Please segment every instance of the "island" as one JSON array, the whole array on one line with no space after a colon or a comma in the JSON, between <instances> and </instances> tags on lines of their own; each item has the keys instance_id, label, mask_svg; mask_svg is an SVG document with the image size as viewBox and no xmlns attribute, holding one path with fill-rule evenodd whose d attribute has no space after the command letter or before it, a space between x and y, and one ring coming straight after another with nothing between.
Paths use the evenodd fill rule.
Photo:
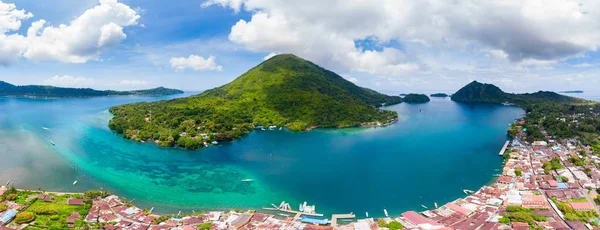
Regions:
<instances>
[{"instance_id":1,"label":"island","mask_svg":"<svg viewBox=\"0 0 600 230\"><path fill-rule=\"evenodd\" d=\"M65 98L88 97L113 96L129 96L133 95L142 96L162 96L180 94L184 92L180 90L161 87L151 89L126 91L104 90L96 90L88 88L68 88L49 86L33 85L17 86L0 80L0 96L9 97L22 97L45 98Z\"/></svg>"},{"instance_id":2,"label":"island","mask_svg":"<svg viewBox=\"0 0 600 230\"><path fill-rule=\"evenodd\" d=\"M568 91L560 91L559 93L571 94L575 94L584 93L584 91L582 90L572 90Z\"/></svg>"},{"instance_id":3,"label":"island","mask_svg":"<svg viewBox=\"0 0 600 230\"><path fill-rule=\"evenodd\" d=\"M421 103L426 103L430 101L430 99L427 95L423 94L418 94L410 93L412 94L408 94L404 97L402 99L403 102L414 104Z\"/></svg>"},{"instance_id":4,"label":"island","mask_svg":"<svg viewBox=\"0 0 600 230\"><path fill-rule=\"evenodd\" d=\"M474 103L510 104L516 105L525 108L531 105L539 104L560 103L580 103L587 101L579 98L571 97L548 91L540 91L533 93L518 94L506 93L496 86L491 84L486 84L475 81L473 81L459 90L451 96L452 100L457 102Z\"/></svg>"},{"instance_id":5,"label":"island","mask_svg":"<svg viewBox=\"0 0 600 230\"><path fill-rule=\"evenodd\" d=\"M357 86L337 74L291 54L281 54L267 60L227 84L190 97L147 103L138 103L111 107L110 111L114 116L109 123L109 128L129 139L140 141L152 141L163 147L181 147L187 149L195 149L224 141L228 141L240 138L254 129L278 129L285 128L294 131L310 130L318 127L329 128L339 128L363 126L382 126L395 122L399 116L395 111L383 110L377 107L401 103L402 99L397 96L388 96L369 89Z\"/></svg>"},{"instance_id":6,"label":"island","mask_svg":"<svg viewBox=\"0 0 600 230\"><path fill-rule=\"evenodd\" d=\"M431 94L430 97L437 97L444 98L449 97L449 95L444 93L433 93L435 94Z\"/></svg>"}]
</instances>

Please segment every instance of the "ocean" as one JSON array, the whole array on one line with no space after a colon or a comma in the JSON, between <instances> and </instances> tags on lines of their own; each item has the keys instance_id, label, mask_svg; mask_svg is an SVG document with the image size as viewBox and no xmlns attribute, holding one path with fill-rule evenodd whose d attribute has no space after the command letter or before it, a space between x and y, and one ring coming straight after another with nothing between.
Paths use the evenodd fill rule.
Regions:
<instances>
[{"instance_id":1,"label":"ocean","mask_svg":"<svg viewBox=\"0 0 600 230\"><path fill-rule=\"evenodd\" d=\"M107 124L112 116L108 111L110 106L135 102L169 99L174 97L146 97L128 96L79 99L34 99L0 98L0 184L10 181L20 188L39 189L50 191L80 192L90 189L103 189L130 200L140 208L152 208L159 213L190 212L204 210L257 209L286 201L295 209L304 201L316 206L317 212L327 214L353 212L363 218L368 211L371 217L383 216L384 207L392 216L408 210L423 210L422 205L432 208L435 201L440 205L464 196L463 189L476 190L492 181L502 168L502 158L497 155L507 138L506 133L509 124L524 114L520 108L495 105L470 105L455 103L448 99L434 98L429 103L412 105L404 103L384 108L396 111L401 115L398 123L382 128L319 129L308 132L293 132L285 130L255 131L240 140L194 151L158 147L152 143L140 143L124 139L109 130Z\"/></svg>"}]
</instances>

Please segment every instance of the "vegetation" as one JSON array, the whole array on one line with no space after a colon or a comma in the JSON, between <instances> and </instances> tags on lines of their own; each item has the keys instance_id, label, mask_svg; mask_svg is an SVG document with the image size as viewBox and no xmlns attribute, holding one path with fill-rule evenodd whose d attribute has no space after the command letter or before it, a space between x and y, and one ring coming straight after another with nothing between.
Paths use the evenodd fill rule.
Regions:
<instances>
[{"instance_id":1,"label":"vegetation","mask_svg":"<svg viewBox=\"0 0 600 230\"><path fill-rule=\"evenodd\" d=\"M386 221L382 219L379 219L377 222L379 227L383 228L387 228L391 230L394 230L403 229L404 227L400 222L396 221L392 221L388 223L386 223Z\"/></svg>"},{"instance_id":2,"label":"vegetation","mask_svg":"<svg viewBox=\"0 0 600 230\"><path fill-rule=\"evenodd\" d=\"M433 93L435 94L431 94L430 97L440 97L445 98L449 96L448 94L442 93Z\"/></svg>"},{"instance_id":3,"label":"vegetation","mask_svg":"<svg viewBox=\"0 0 600 230\"><path fill-rule=\"evenodd\" d=\"M138 95L143 96L159 96L179 94L184 93L181 90L171 89L160 87L152 89L143 90L123 91L105 90L101 91L88 88L66 88L50 86L29 85L23 86L16 86L0 80L0 96L23 97L87 97L110 96Z\"/></svg>"},{"instance_id":4,"label":"vegetation","mask_svg":"<svg viewBox=\"0 0 600 230\"><path fill-rule=\"evenodd\" d=\"M561 212L563 212L565 219L572 221L577 220L585 222L587 219L591 218L598 217L598 213L594 210L586 211L577 211L572 208L567 202L558 202L555 198L551 198Z\"/></svg>"},{"instance_id":5,"label":"vegetation","mask_svg":"<svg viewBox=\"0 0 600 230\"><path fill-rule=\"evenodd\" d=\"M515 169L515 175L517 176L521 176L522 174L522 170L520 169Z\"/></svg>"},{"instance_id":6,"label":"vegetation","mask_svg":"<svg viewBox=\"0 0 600 230\"><path fill-rule=\"evenodd\" d=\"M0 204L0 212L3 212L7 210L8 208L9 207L5 204Z\"/></svg>"},{"instance_id":7,"label":"vegetation","mask_svg":"<svg viewBox=\"0 0 600 230\"><path fill-rule=\"evenodd\" d=\"M15 220L16 223L19 224L29 223L36 219L36 215L34 213L26 211L22 212L21 212L16 215Z\"/></svg>"},{"instance_id":8,"label":"vegetation","mask_svg":"<svg viewBox=\"0 0 600 230\"><path fill-rule=\"evenodd\" d=\"M553 157L551 161L547 162L544 162L542 166L544 168L544 172L547 174L549 174L551 170L556 170L564 168L560 161L560 158L556 157Z\"/></svg>"},{"instance_id":9,"label":"vegetation","mask_svg":"<svg viewBox=\"0 0 600 230\"><path fill-rule=\"evenodd\" d=\"M106 191L93 190L89 190L84 193L84 196L89 199L103 198L109 195L108 194Z\"/></svg>"},{"instance_id":10,"label":"vegetation","mask_svg":"<svg viewBox=\"0 0 600 230\"><path fill-rule=\"evenodd\" d=\"M62 196L55 196L53 202L46 202L42 200L37 200L30 205L25 211L37 214L34 224L33 222L30 226L31 229L67 229L66 219L74 212L78 212L83 217L87 216L88 211L91 207L91 200L85 200L85 206L78 206L68 205L67 200L72 196L68 195L64 195ZM85 225L83 219L75 220L75 227L81 227Z\"/></svg>"},{"instance_id":11,"label":"vegetation","mask_svg":"<svg viewBox=\"0 0 600 230\"><path fill-rule=\"evenodd\" d=\"M212 227L212 222L208 222L204 223L197 225L198 229L201 230L210 230Z\"/></svg>"},{"instance_id":12,"label":"vegetation","mask_svg":"<svg viewBox=\"0 0 600 230\"><path fill-rule=\"evenodd\" d=\"M520 206L510 206L506 207L507 214L506 214L501 218L499 220L500 223L510 224L512 222L520 222L527 223L532 226L534 225L536 221L546 221L547 217L543 216L539 216L534 214L534 209L525 208Z\"/></svg>"},{"instance_id":13,"label":"vegetation","mask_svg":"<svg viewBox=\"0 0 600 230\"><path fill-rule=\"evenodd\" d=\"M383 124L395 121L398 116L396 112L378 109L379 106L399 103L403 100L399 97L383 95L372 90L359 87L332 72L293 55L286 54L276 56L258 65L226 85L206 91L198 95L173 100L148 103L139 103L112 107L109 111L115 115L108 127L127 138L139 141L153 141L164 147L177 146L189 149L196 149L202 146L204 142L227 141L239 138L258 126L283 126L294 131L299 131L314 127L348 127Z\"/></svg>"},{"instance_id":14,"label":"vegetation","mask_svg":"<svg viewBox=\"0 0 600 230\"><path fill-rule=\"evenodd\" d=\"M423 94L409 94L402 98L403 103L404 102L409 103L425 103L430 101L430 99L427 95Z\"/></svg>"}]
</instances>

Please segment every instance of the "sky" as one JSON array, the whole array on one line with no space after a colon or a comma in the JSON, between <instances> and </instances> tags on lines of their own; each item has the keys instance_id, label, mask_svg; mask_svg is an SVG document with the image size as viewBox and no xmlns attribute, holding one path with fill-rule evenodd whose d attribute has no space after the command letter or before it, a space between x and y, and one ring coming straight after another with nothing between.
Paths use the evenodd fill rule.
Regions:
<instances>
[{"instance_id":1,"label":"sky","mask_svg":"<svg viewBox=\"0 0 600 230\"><path fill-rule=\"evenodd\" d=\"M358 85L389 93L430 91L453 92L473 80L495 84L508 92L529 92L541 90L580 90L600 92L600 0L452 0L179 0L175 1L139 0L0 0L0 80L19 85L32 84L119 90L151 88L161 86L191 91L198 91L217 87L231 81L252 67L277 54L292 53L333 71Z\"/></svg>"}]
</instances>

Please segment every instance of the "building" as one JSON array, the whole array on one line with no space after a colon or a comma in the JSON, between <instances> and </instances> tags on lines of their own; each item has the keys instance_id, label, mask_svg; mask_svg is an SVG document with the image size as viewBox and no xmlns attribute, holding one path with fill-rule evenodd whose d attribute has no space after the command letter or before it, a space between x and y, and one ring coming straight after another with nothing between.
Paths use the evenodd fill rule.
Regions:
<instances>
[{"instance_id":1,"label":"building","mask_svg":"<svg viewBox=\"0 0 600 230\"><path fill-rule=\"evenodd\" d=\"M506 176L500 176L498 179L498 183L505 184L510 184L512 181L512 177Z\"/></svg>"},{"instance_id":2,"label":"building","mask_svg":"<svg viewBox=\"0 0 600 230\"><path fill-rule=\"evenodd\" d=\"M230 227L234 229L239 229L241 228L249 222L252 217L252 215L250 214L240 214L239 216L230 223Z\"/></svg>"},{"instance_id":3,"label":"building","mask_svg":"<svg viewBox=\"0 0 600 230\"><path fill-rule=\"evenodd\" d=\"M402 217L412 224L421 227L419 228L431 229L435 229L439 228L444 227L443 225L435 221L420 215L416 212L412 211L408 211L401 214Z\"/></svg>"},{"instance_id":4,"label":"building","mask_svg":"<svg viewBox=\"0 0 600 230\"><path fill-rule=\"evenodd\" d=\"M594 209L592 205L590 203L586 202L570 202L569 204L574 210L581 211L585 211L592 210Z\"/></svg>"},{"instance_id":5,"label":"building","mask_svg":"<svg viewBox=\"0 0 600 230\"><path fill-rule=\"evenodd\" d=\"M526 208L543 208L546 206L546 202L543 196L541 195L536 195L528 193L529 194L524 194L522 197L522 205Z\"/></svg>"},{"instance_id":6,"label":"building","mask_svg":"<svg viewBox=\"0 0 600 230\"><path fill-rule=\"evenodd\" d=\"M72 228L74 225L76 221L77 220L81 218L81 216L78 212L74 212L67 218L66 222L68 226L68 227Z\"/></svg>"},{"instance_id":7,"label":"building","mask_svg":"<svg viewBox=\"0 0 600 230\"><path fill-rule=\"evenodd\" d=\"M16 215L18 212L16 210L12 209L7 211L1 216L0 217L0 226L5 224L6 223L10 222Z\"/></svg>"},{"instance_id":8,"label":"building","mask_svg":"<svg viewBox=\"0 0 600 230\"><path fill-rule=\"evenodd\" d=\"M78 206L82 206L85 205L85 204L82 199L80 199L70 198L69 200L68 198L67 204L72 205Z\"/></svg>"}]
</instances>

